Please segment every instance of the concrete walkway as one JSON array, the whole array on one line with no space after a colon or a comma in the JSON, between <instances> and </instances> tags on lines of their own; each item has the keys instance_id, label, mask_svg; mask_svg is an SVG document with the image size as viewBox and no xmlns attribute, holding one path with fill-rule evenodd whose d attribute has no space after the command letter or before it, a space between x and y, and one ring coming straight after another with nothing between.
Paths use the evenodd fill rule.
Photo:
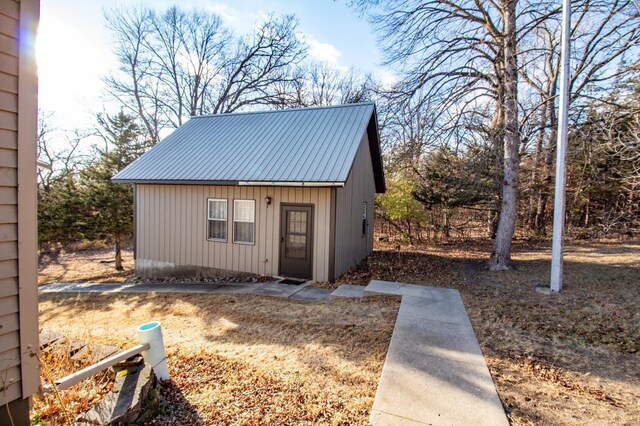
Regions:
<instances>
[{"instance_id":1,"label":"concrete walkway","mask_svg":"<svg viewBox=\"0 0 640 426\"><path fill-rule=\"evenodd\" d=\"M386 294L403 296L396 323L379 383L370 419L371 425L508 425L507 419L460 296L457 290L436 288L373 280L364 290L364 294Z\"/></svg>"},{"instance_id":2,"label":"concrete walkway","mask_svg":"<svg viewBox=\"0 0 640 426\"><path fill-rule=\"evenodd\" d=\"M216 283L56 283L39 286L39 293L148 293L152 292L159 293L180 293L247 294L265 295L305 301L312 301L319 302L329 300L332 291L309 287L310 282L298 285L283 284L275 281L264 283L248 283L238 284Z\"/></svg>"}]
</instances>

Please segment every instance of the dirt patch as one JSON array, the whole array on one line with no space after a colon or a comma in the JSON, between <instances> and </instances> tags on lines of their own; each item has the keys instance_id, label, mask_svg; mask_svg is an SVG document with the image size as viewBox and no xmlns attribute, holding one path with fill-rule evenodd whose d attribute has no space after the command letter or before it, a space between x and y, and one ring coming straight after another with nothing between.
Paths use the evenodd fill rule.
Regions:
<instances>
[{"instance_id":1,"label":"dirt patch","mask_svg":"<svg viewBox=\"0 0 640 426\"><path fill-rule=\"evenodd\" d=\"M138 325L153 320L161 321L168 350L168 359L173 381L162 389L166 410L152 423L164 424L367 424L399 304L397 300L386 298L308 303L252 295L80 294L41 294L40 311L42 326L83 340L126 347L135 344L135 330Z\"/></svg>"}]
</instances>

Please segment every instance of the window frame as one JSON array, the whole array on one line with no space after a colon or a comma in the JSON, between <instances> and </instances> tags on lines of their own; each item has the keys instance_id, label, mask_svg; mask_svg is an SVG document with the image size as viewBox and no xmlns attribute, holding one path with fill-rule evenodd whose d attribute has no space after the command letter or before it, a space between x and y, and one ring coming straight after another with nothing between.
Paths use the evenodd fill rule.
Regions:
<instances>
[{"instance_id":1,"label":"window frame","mask_svg":"<svg viewBox=\"0 0 640 426\"><path fill-rule=\"evenodd\" d=\"M235 199L234 197L233 202L232 225L232 241L234 244L245 245L255 245L256 237L256 215L257 211L256 208L257 204L255 199ZM253 222L245 221L236 221L236 202L251 202L253 205ZM252 240L251 242L247 241L238 241L236 238L236 229L235 224L236 222L241 223L250 223L253 225Z\"/></svg>"},{"instance_id":2,"label":"window frame","mask_svg":"<svg viewBox=\"0 0 640 426\"><path fill-rule=\"evenodd\" d=\"M207 218L206 237L207 241L227 243L228 241L228 211L229 213L228 199L224 198L207 198ZM210 226L209 221L216 221L225 222L225 230L226 230L224 239L218 238L210 238L209 226ZM210 213L211 201L218 202L224 202L226 207L226 219L212 219Z\"/></svg>"}]
</instances>

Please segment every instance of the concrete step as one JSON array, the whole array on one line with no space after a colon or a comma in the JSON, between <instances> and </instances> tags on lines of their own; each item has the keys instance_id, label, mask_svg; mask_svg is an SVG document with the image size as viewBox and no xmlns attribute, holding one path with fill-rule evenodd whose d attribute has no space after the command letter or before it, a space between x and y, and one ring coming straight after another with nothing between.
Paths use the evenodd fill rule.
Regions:
<instances>
[{"instance_id":1,"label":"concrete step","mask_svg":"<svg viewBox=\"0 0 640 426\"><path fill-rule=\"evenodd\" d=\"M346 284L342 284L335 290L330 294L331 299L340 298L358 298L363 297L365 288L365 286Z\"/></svg>"}]
</instances>

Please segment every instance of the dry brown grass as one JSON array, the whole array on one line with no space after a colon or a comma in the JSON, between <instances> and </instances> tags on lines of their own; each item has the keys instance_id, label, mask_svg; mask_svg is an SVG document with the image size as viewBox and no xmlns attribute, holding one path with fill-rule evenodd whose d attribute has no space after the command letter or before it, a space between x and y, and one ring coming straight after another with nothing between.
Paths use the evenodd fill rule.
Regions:
<instances>
[{"instance_id":1,"label":"dry brown grass","mask_svg":"<svg viewBox=\"0 0 640 426\"><path fill-rule=\"evenodd\" d=\"M366 424L399 305L398 301L385 298L362 301L333 301L325 303L308 303L248 295L153 295L115 294L91 295L50 294L40 296L41 323L47 329L60 331L71 337L81 335L95 342L125 346L134 344L136 326L151 320L161 320L174 383L163 388L163 394L168 403L164 414L154 420L155 424L211 423L216 424L297 424L312 423L335 424Z\"/></svg>"},{"instance_id":2,"label":"dry brown grass","mask_svg":"<svg viewBox=\"0 0 640 426\"><path fill-rule=\"evenodd\" d=\"M502 272L490 272L484 268L491 248L489 242L469 242L450 245L436 245L402 248L400 255L391 250L376 251L368 260L341 280L364 283L373 278L392 280L459 289L503 403L513 424L640 424L640 293L640 244L611 242L569 244L566 251L564 290L558 295L545 295L535 292L535 286L548 286L550 271L550 248L546 245L535 245L519 242L514 247L514 270Z\"/></svg>"},{"instance_id":3,"label":"dry brown grass","mask_svg":"<svg viewBox=\"0 0 640 426\"><path fill-rule=\"evenodd\" d=\"M72 247L68 247L59 251L40 256L38 281L39 285L58 282L121 282L132 275L134 266L132 250L126 249L122 251L124 271L117 271L114 267L114 253L112 247L81 246L76 250Z\"/></svg>"},{"instance_id":4,"label":"dry brown grass","mask_svg":"<svg viewBox=\"0 0 640 426\"><path fill-rule=\"evenodd\" d=\"M112 389L114 382L113 371L105 370L65 390L58 390L34 395L33 401L32 417L36 417L39 421L51 425L70 425L77 416L93 407L102 397L106 393ZM54 381L88 366L89 362L84 358L77 360L71 359L70 353L71 345L67 339L58 342L54 347L50 347L40 352L38 357L41 368L41 384L52 385Z\"/></svg>"},{"instance_id":5,"label":"dry brown grass","mask_svg":"<svg viewBox=\"0 0 640 426\"><path fill-rule=\"evenodd\" d=\"M163 391L174 417L165 415L158 418L158 424L169 424L177 417L183 423L201 422L219 424L366 423L397 311L397 301L380 299L367 301L352 300L313 304L254 296L150 295L49 295L41 297L41 318L45 327L70 333L90 334L98 342L132 344L135 326L154 318L162 322L170 352L170 367L175 381ZM565 269L565 288L561 294L548 296L535 292L535 286L548 286L550 250L548 246L517 242L514 248L514 271L492 272L483 269L491 247L489 242L471 242L403 248L399 255L390 247L379 247L370 258L340 281L365 284L372 278L392 280L459 289L493 377L512 424L640 424L640 358L640 244L612 242L568 244ZM73 280L93 281L89 267L83 275L76 275ZM93 263L89 256L83 262Z\"/></svg>"}]
</instances>

